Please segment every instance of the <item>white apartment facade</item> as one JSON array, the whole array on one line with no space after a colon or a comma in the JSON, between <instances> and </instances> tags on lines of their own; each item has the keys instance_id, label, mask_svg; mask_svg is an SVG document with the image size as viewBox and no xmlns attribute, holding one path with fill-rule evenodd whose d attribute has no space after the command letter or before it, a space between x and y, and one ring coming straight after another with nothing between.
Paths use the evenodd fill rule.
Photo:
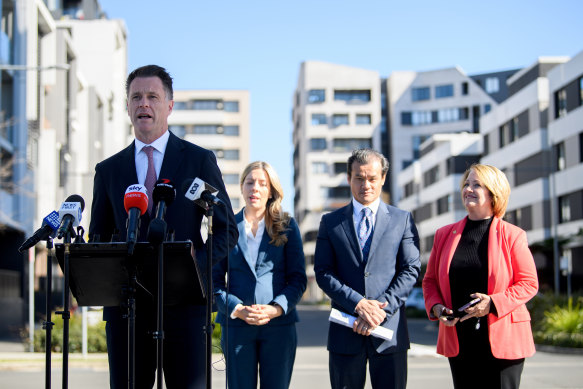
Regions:
<instances>
[{"instance_id":1,"label":"white apartment facade","mask_svg":"<svg viewBox=\"0 0 583 389\"><path fill-rule=\"evenodd\" d=\"M573 281L581 287L583 283L583 107L583 52L581 52L567 62L558 65L547 73L549 93L549 104L548 113L549 117L548 132L549 144L553 151L553 170L550 181L556 228L555 233L559 238L569 239L560 249L558 255L566 261L565 265L571 268ZM563 291L568 280L561 276L559 282Z\"/></svg>"},{"instance_id":2,"label":"white apartment facade","mask_svg":"<svg viewBox=\"0 0 583 389\"><path fill-rule=\"evenodd\" d=\"M313 267L313 258L320 219L323 214L346 205L352 199L347 180L347 160L354 148L371 147L380 151L381 113L381 84L378 72L322 62L308 61L301 64L293 104L294 185L295 193L294 202L295 216L302 234L309 282L305 298L309 300L319 300L322 295L315 282Z\"/></svg>"},{"instance_id":3,"label":"white apartment facade","mask_svg":"<svg viewBox=\"0 0 583 389\"><path fill-rule=\"evenodd\" d=\"M211 150L215 153L234 212L238 212L244 205L240 187L240 175L245 167L249 163L250 137L250 99L249 92L245 90L174 90L174 108L168 120L170 130L178 136L207 149Z\"/></svg>"},{"instance_id":4,"label":"white apartment facade","mask_svg":"<svg viewBox=\"0 0 583 389\"><path fill-rule=\"evenodd\" d=\"M549 82L546 76L550 69L569 60L565 57L541 57L534 64L521 70L508 79L510 96L490 113L482 118L481 122L484 150L481 162L495 166L506 174L512 190L505 218L510 222L519 226L526 231L530 245L537 245L552 237L552 227L555 222L552 207L554 195L550 190L549 177L552 171L552 152L548 133L549 111ZM553 268L553 258L535 252L535 262L539 270ZM543 277L540 285L550 282Z\"/></svg>"},{"instance_id":5,"label":"white apartment facade","mask_svg":"<svg viewBox=\"0 0 583 389\"><path fill-rule=\"evenodd\" d=\"M466 214L461 198L460 189L460 182L464 172L472 163L479 162L482 151L482 139L480 134L462 133L458 134L434 134L420 145L420 158L415 161L400 172L397 178L397 183L403 195L398 204L399 208L412 212L419 235L422 263L427 263L433 243L434 233L438 228L455 222L463 218Z\"/></svg>"},{"instance_id":6,"label":"white apartment facade","mask_svg":"<svg viewBox=\"0 0 583 389\"><path fill-rule=\"evenodd\" d=\"M401 170L420 157L420 145L433 134L442 133L478 133L480 129L479 121L480 117L491 110L497 103L489 94L499 92L501 81L499 73L492 73L485 81L486 89L464 73L459 67L449 68L423 72L403 71L393 72L386 81L389 114L388 119L389 130L388 155L391 165L389 172L391 199L391 203L398 204L403 195L397 179Z\"/></svg>"}]
</instances>

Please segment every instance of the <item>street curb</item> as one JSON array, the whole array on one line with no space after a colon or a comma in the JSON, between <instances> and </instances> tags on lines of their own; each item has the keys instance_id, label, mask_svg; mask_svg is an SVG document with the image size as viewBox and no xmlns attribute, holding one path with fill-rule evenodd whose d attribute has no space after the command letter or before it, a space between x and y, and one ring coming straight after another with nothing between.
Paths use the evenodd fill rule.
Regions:
<instances>
[{"instance_id":1,"label":"street curb","mask_svg":"<svg viewBox=\"0 0 583 389\"><path fill-rule=\"evenodd\" d=\"M558 354L583 355L583 348L577 348L563 347L548 345L539 344L535 344L536 351Z\"/></svg>"}]
</instances>

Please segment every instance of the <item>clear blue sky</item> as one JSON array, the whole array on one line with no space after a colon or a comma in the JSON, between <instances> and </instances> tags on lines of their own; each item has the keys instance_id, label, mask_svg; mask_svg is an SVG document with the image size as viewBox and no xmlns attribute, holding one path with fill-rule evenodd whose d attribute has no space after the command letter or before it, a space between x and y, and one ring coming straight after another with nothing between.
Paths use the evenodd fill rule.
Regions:
<instances>
[{"instance_id":1,"label":"clear blue sky","mask_svg":"<svg viewBox=\"0 0 583 389\"><path fill-rule=\"evenodd\" d=\"M341 0L248 1L148 0L99 0L109 19L124 19L128 30L129 54L129 70L145 64L154 63L166 67L173 77L176 89L245 89L250 91L251 105L251 160L265 160L272 164L280 175L285 193L284 207L291 212L293 203L292 132L291 113L293 96L300 64L304 60L318 60L378 71L382 78L397 70L423 71L458 65L470 74L530 66L539 56L574 56L583 49L581 26L583 0L478 1L460 0L444 1L424 0L420 1L376 0L347 1Z\"/></svg>"}]
</instances>

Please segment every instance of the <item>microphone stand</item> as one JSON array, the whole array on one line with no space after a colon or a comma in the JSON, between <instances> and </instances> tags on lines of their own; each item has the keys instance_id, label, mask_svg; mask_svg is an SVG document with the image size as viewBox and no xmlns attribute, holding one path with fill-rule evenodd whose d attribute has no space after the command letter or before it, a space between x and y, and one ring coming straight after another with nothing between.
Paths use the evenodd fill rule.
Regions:
<instances>
[{"instance_id":1,"label":"microphone stand","mask_svg":"<svg viewBox=\"0 0 583 389\"><path fill-rule=\"evenodd\" d=\"M47 258L46 305L46 317L41 328L46 331L45 340L45 351L46 355L45 370L45 389L51 389L51 359L52 337L52 328L54 324L51 320L52 285L52 263L53 257L52 253L53 249L53 240L49 235L46 246L48 251Z\"/></svg>"},{"instance_id":2,"label":"microphone stand","mask_svg":"<svg viewBox=\"0 0 583 389\"><path fill-rule=\"evenodd\" d=\"M163 274L164 256L163 243L167 229L167 223L162 219L163 212L158 211L157 217L151 221L148 232L148 239L156 248L158 255L158 280L157 278L158 288L157 315L157 328L153 336L157 344L157 389L163 389L163 342L164 338L163 321L163 303L164 273ZM157 208L161 207L160 202Z\"/></svg>"},{"instance_id":3,"label":"microphone stand","mask_svg":"<svg viewBox=\"0 0 583 389\"><path fill-rule=\"evenodd\" d=\"M63 376L62 385L63 389L68 389L68 365L69 343L69 322L70 318L69 295L69 269L70 249L71 239L75 234L74 230L68 229L64 237L64 259L63 263L64 281L64 290L63 294L64 298L64 302L63 311L58 311L54 313L62 315L63 321Z\"/></svg>"},{"instance_id":4,"label":"microphone stand","mask_svg":"<svg viewBox=\"0 0 583 389\"><path fill-rule=\"evenodd\" d=\"M212 372L211 368L212 362L212 334L214 328L212 324L212 258L213 236L213 203L208 201L207 217L208 223L207 254L207 266L206 270L207 274L206 281L206 322L204 327L206 338L206 388L210 389L212 384L211 376Z\"/></svg>"}]
</instances>

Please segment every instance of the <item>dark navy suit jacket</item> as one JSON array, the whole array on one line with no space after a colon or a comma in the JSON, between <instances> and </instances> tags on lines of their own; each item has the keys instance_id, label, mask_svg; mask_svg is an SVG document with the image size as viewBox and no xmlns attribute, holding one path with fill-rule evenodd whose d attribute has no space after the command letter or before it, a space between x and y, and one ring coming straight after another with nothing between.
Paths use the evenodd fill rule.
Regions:
<instances>
[{"instance_id":1,"label":"dark navy suit jacket","mask_svg":"<svg viewBox=\"0 0 583 389\"><path fill-rule=\"evenodd\" d=\"M292 217L286 234L288 238L287 244L279 247L269 243L271 239L265 230L260 245L256 264L253 268L247 245L247 239L245 228L244 211L240 211L236 216L239 233L239 238L236 246L231 252L229 259L229 292L228 299L225 278L227 270L227 261L222 261L213 267L213 279L218 311L216 321L223 325L237 304L247 305L276 303L282 307L284 314L270 321L267 325L275 325L290 324L298 321L298 316L295 307L301 298L306 288L307 280L305 269L305 262L301 237L297 224ZM229 325L240 326L247 325L243 320L235 319L229 319Z\"/></svg>"},{"instance_id":2,"label":"dark navy suit jacket","mask_svg":"<svg viewBox=\"0 0 583 389\"><path fill-rule=\"evenodd\" d=\"M376 337L371 338L376 351L383 354L405 351L410 347L405 314L404 303L418 278L420 267L418 234L414 222L410 213L381 202L377 213L368 260L364 263L353 222L353 207L352 203L322 217L318 235L315 253L315 272L318 285L332 299L332 307L355 316L355 307L362 298L372 299L388 303L385 310L387 317L381 326L394 331L393 339L385 341ZM342 354L355 354L364 349L366 337L355 333L352 329L330 322L327 350Z\"/></svg>"},{"instance_id":3,"label":"dark navy suit jacket","mask_svg":"<svg viewBox=\"0 0 583 389\"><path fill-rule=\"evenodd\" d=\"M213 263L226 257L229 250L236 244L238 232L228 196L214 154L210 151L181 139L170 133L159 177L170 179L177 188L175 201L167 208L165 219L169 230L175 231L175 241L192 241L196 252L196 256L201 272L206 268L206 249L200 232L203 209L186 198L181 188L184 181L198 177L219 190L218 196L228 207L215 207L213 222ZM124 208L124 195L128 186L138 183L135 162L135 142L132 142L128 147L97 165L95 171L92 210L89 232L89 237L99 234L100 241L108 242L115 230L119 233L120 240L125 242L127 213ZM147 228L151 219L147 212L141 218L141 226L138 241L147 241ZM121 314L117 307L105 307L103 319L108 320L111 314ZM200 305L205 301L198 301Z\"/></svg>"}]
</instances>

